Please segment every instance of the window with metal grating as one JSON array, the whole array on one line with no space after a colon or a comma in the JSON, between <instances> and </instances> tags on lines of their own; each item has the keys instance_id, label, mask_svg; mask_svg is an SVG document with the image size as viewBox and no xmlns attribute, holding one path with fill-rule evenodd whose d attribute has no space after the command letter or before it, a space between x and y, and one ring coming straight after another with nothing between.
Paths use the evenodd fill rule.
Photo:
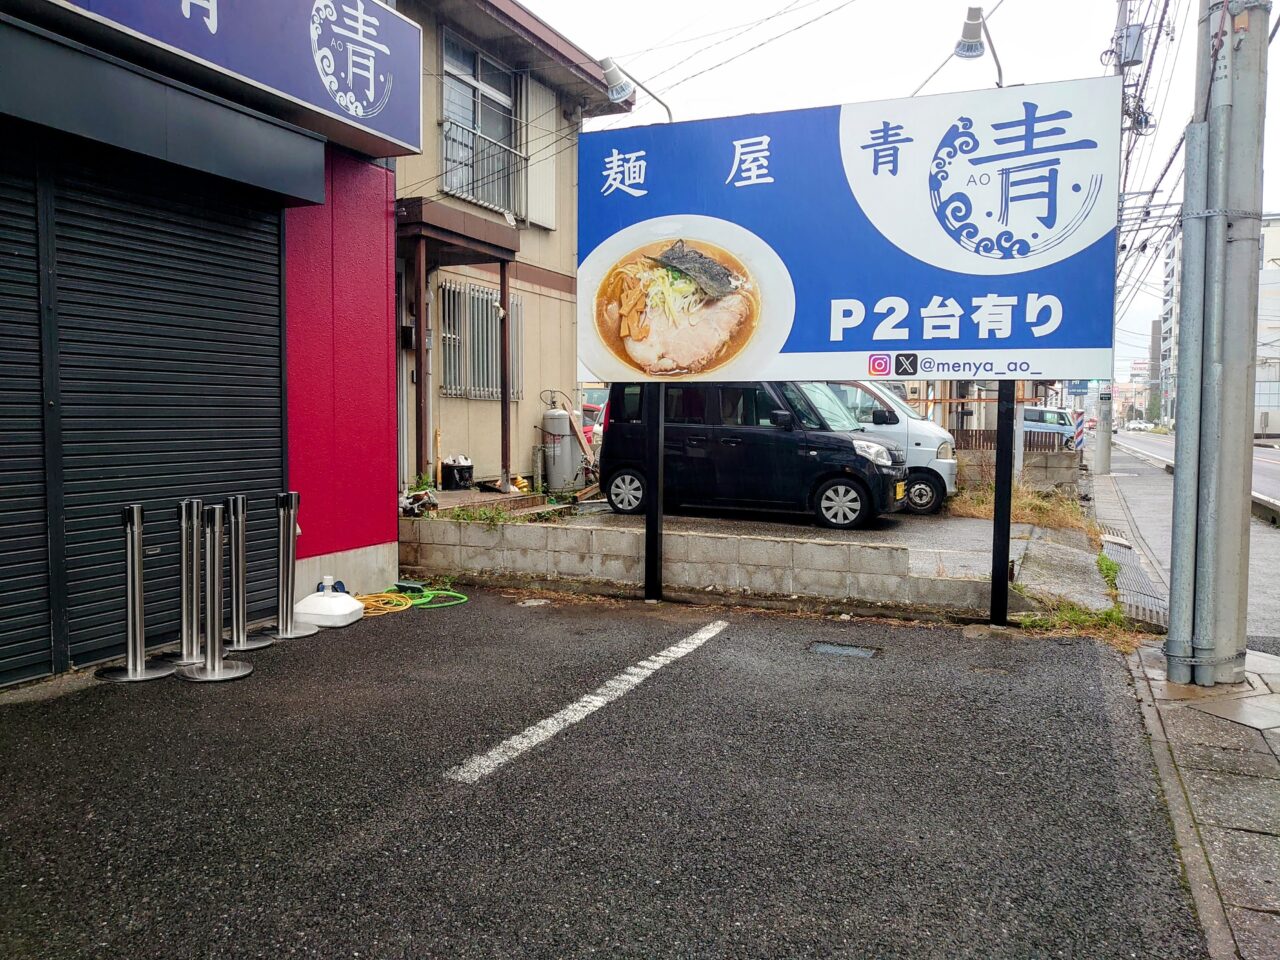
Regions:
<instances>
[{"instance_id":1,"label":"window with metal grating","mask_svg":"<svg viewBox=\"0 0 1280 960\"><path fill-rule=\"evenodd\" d=\"M484 400L497 400L501 398L500 372L500 291L495 287L446 279L439 282L442 364L441 395ZM511 314L509 326L511 375L510 400L523 400L524 374L524 330L522 297L513 293L510 298Z\"/></svg>"},{"instance_id":2,"label":"window with metal grating","mask_svg":"<svg viewBox=\"0 0 1280 960\"><path fill-rule=\"evenodd\" d=\"M442 355L442 372L440 390L442 397L462 397L466 395L466 379L464 365L463 343L466 309L464 284L446 278L439 284L440 306L440 347Z\"/></svg>"}]
</instances>

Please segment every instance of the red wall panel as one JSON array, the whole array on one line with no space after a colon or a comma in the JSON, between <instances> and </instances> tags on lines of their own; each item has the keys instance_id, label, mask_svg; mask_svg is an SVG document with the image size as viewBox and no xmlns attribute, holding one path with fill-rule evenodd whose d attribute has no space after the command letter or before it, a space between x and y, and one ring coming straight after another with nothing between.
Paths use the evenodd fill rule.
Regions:
<instances>
[{"instance_id":1,"label":"red wall panel","mask_svg":"<svg viewBox=\"0 0 1280 960\"><path fill-rule=\"evenodd\" d=\"M327 202L322 206L291 209L286 214L288 449L290 487L301 494L299 557L309 557L397 540L397 418L396 401L394 177L390 171L331 149L326 160Z\"/></svg>"}]
</instances>

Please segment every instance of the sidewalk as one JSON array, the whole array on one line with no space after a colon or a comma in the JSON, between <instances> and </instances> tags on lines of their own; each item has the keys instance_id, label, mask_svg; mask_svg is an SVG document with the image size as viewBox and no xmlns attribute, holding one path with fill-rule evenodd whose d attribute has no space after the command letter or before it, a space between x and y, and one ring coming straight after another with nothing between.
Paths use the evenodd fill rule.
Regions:
<instances>
[{"instance_id":1,"label":"sidewalk","mask_svg":"<svg viewBox=\"0 0 1280 960\"><path fill-rule=\"evenodd\" d=\"M1280 956L1280 739L1280 658L1250 649L1246 663L1247 683L1206 688L1168 683L1160 640L1151 642L1129 659L1188 879L1212 957L1273 958ZM1122 562L1121 599L1128 610L1146 602L1154 609L1165 607L1168 587L1169 523L1172 506L1172 477L1117 447L1111 476L1092 478L1096 517L1114 539L1107 544L1108 553ZM1250 586L1266 592L1262 604L1270 608L1275 589L1259 581L1256 561ZM1251 592L1250 619L1253 624L1255 593Z\"/></svg>"}]
</instances>

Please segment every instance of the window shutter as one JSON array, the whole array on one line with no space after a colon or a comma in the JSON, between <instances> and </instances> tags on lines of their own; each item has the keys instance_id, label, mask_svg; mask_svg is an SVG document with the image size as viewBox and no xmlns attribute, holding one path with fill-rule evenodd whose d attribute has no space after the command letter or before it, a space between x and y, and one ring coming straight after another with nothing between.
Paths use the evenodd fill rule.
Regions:
<instances>
[{"instance_id":1,"label":"window shutter","mask_svg":"<svg viewBox=\"0 0 1280 960\"><path fill-rule=\"evenodd\" d=\"M563 144L556 132L560 120L556 93L531 77L525 77L522 85L523 99L521 119L525 125L524 152L527 157L527 219L532 224L551 229L556 228L556 206L557 154Z\"/></svg>"}]
</instances>

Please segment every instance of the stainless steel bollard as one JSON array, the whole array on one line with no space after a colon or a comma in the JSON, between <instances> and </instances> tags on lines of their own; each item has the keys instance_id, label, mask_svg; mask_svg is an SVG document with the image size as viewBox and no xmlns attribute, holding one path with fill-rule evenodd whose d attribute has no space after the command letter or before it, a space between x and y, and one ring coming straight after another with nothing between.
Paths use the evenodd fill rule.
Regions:
<instances>
[{"instance_id":1,"label":"stainless steel bollard","mask_svg":"<svg viewBox=\"0 0 1280 960\"><path fill-rule=\"evenodd\" d=\"M245 652L269 646L274 643L274 639L266 634L249 639L247 627L247 569L246 565L247 523L247 498L241 494L227 498L226 511L229 529L230 571L230 608L231 616L230 639L227 651Z\"/></svg>"},{"instance_id":2,"label":"stainless steel bollard","mask_svg":"<svg viewBox=\"0 0 1280 960\"><path fill-rule=\"evenodd\" d=\"M179 667L176 675L185 680L204 682L234 680L248 675L253 669L251 664L241 661L223 659L222 619L224 539L224 508L221 504L205 508L203 525L205 562L204 590L206 615L205 620L204 663Z\"/></svg>"},{"instance_id":3,"label":"stainless steel bollard","mask_svg":"<svg viewBox=\"0 0 1280 960\"><path fill-rule=\"evenodd\" d=\"M277 628L273 636L277 639L292 639L310 636L318 632L319 628L311 624L294 622L294 598L296 575L296 549L300 495L296 492L288 492L277 495L277 505L279 516L278 547L278 603Z\"/></svg>"},{"instance_id":4,"label":"stainless steel bollard","mask_svg":"<svg viewBox=\"0 0 1280 960\"><path fill-rule=\"evenodd\" d=\"M102 667L95 672L99 679L117 682L134 682L158 679L174 673L174 665L158 660L147 660L145 646L145 599L143 565L143 534L144 512L142 505L134 504L122 509L122 520L125 536L126 568L126 608L127 612L126 643L126 662L124 666Z\"/></svg>"},{"instance_id":5,"label":"stainless steel bollard","mask_svg":"<svg viewBox=\"0 0 1280 960\"><path fill-rule=\"evenodd\" d=\"M203 515L203 501L198 498L180 501L177 509L180 531L180 552L181 640L179 650L165 655L165 659L177 665L188 665L202 662L200 637L201 621L201 546Z\"/></svg>"}]
</instances>

